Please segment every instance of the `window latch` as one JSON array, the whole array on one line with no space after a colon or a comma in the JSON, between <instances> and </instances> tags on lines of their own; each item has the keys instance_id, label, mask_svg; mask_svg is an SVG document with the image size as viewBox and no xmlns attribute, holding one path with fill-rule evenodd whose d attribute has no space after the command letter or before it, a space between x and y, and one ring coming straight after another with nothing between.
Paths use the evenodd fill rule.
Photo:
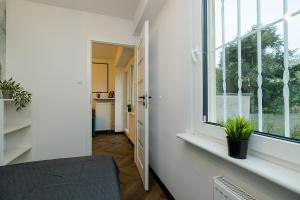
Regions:
<instances>
[{"instance_id":1,"label":"window latch","mask_svg":"<svg viewBox=\"0 0 300 200\"><path fill-rule=\"evenodd\" d=\"M196 63L200 61L200 51L197 47L196 49L192 50L191 54L192 54L193 61Z\"/></svg>"}]
</instances>

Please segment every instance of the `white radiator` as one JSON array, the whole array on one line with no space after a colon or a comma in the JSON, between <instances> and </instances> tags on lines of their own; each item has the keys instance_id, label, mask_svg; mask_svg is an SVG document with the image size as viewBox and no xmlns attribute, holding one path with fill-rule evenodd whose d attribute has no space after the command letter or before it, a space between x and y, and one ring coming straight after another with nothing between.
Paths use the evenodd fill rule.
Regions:
<instances>
[{"instance_id":1,"label":"white radiator","mask_svg":"<svg viewBox=\"0 0 300 200\"><path fill-rule=\"evenodd\" d=\"M215 177L214 180L214 191L213 196L214 196L213 200L258 200L248 194L243 190L230 182L223 177Z\"/></svg>"}]
</instances>

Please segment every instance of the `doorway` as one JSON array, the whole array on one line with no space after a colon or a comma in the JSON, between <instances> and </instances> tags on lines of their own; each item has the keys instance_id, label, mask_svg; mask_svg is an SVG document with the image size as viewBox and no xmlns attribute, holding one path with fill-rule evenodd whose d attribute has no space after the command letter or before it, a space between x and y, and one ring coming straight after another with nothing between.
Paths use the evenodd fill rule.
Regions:
<instances>
[{"instance_id":1,"label":"doorway","mask_svg":"<svg viewBox=\"0 0 300 200\"><path fill-rule=\"evenodd\" d=\"M126 133L130 142L135 143L134 139L135 127L130 127L129 124L130 118L134 118L134 95L135 91L133 83L134 75L134 63L135 61L134 48L125 46L93 42L92 47L91 77L92 87L91 95L92 99L93 121L93 135L96 136L97 134Z\"/></svg>"},{"instance_id":2,"label":"doorway","mask_svg":"<svg viewBox=\"0 0 300 200\"><path fill-rule=\"evenodd\" d=\"M137 96L136 85L135 49L131 47L119 45L115 45L97 42L92 43L91 77L92 89L91 94L92 98L93 118L93 127L92 148L93 156L104 155L108 155L113 157L116 162L120 172L121 192L122 199L142 199L145 194L142 180L139 174L138 169L135 163L135 158L136 128L135 109ZM153 192L159 196L163 194L156 182L154 186L160 189Z\"/></svg>"},{"instance_id":3,"label":"doorway","mask_svg":"<svg viewBox=\"0 0 300 200\"><path fill-rule=\"evenodd\" d=\"M135 48L121 45L117 45L91 41L88 42L89 49L88 52L88 78L91 84L88 88L91 105L91 110L90 119L92 119L94 127L93 131L95 136L99 132L103 132L107 134L112 133L121 133L125 132L127 138L133 146L134 152L133 156L134 160L133 165L136 165L145 191L149 191L149 108L151 96L149 94L149 21L146 21L137 44ZM99 52L103 52L107 53L109 51L102 51L99 46L104 46L110 48L116 48L109 57L113 64L109 67L106 62L105 69L103 69L105 62L102 61L103 57L99 57L95 56L97 51L96 48L99 47ZM115 91L109 91L110 85L111 68L115 69L114 74ZM107 78L99 81L92 80L93 76L98 78L98 75L93 75L93 72L103 73L101 75L106 74ZM88 140L88 149L91 153L94 152L92 136ZM134 57L124 62L124 58L130 52ZM93 87L93 82L106 84L106 86ZM108 125L105 129L99 130L97 124ZM108 109L97 109L102 106L106 106ZM100 105L102 101L110 101L105 103L106 105ZM107 112L110 112L110 115L99 115ZM102 69L91 69L94 67L102 67ZM126 64L120 65L121 61ZM101 89L107 92L100 91L100 89ZM100 119L100 123L96 122ZM111 118L112 114L115 117Z\"/></svg>"}]
</instances>

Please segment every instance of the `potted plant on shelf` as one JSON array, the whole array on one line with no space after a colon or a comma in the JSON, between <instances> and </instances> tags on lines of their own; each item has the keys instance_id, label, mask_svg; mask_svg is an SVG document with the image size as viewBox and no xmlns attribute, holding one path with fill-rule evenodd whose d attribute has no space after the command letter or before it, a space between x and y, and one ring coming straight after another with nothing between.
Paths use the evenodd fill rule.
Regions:
<instances>
[{"instance_id":1,"label":"potted plant on shelf","mask_svg":"<svg viewBox=\"0 0 300 200\"><path fill-rule=\"evenodd\" d=\"M225 131L227 135L228 155L231 157L241 159L246 159L247 155L248 143L250 137L254 130L254 126L248 122L248 121L241 117L237 117L234 119L228 119L225 125L224 126Z\"/></svg>"},{"instance_id":2,"label":"potted plant on shelf","mask_svg":"<svg viewBox=\"0 0 300 200\"><path fill-rule=\"evenodd\" d=\"M25 107L31 100L32 94L25 90L20 85L20 83L16 83L11 77L9 80L0 80L0 89L2 93L4 99L13 99L14 102L17 108L15 109L18 111Z\"/></svg>"},{"instance_id":3,"label":"potted plant on shelf","mask_svg":"<svg viewBox=\"0 0 300 200\"><path fill-rule=\"evenodd\" d=\"M128 112L131 112L132 110L132 105L129 103L127 106Z\"/></svg>"},{"instance_id":4,"label":"potted plant on shelf","mask_svg":"<svg viewBox=\"0 0 300 200\"><path fill-rule=\"evenodd\" d=\"M12 80L12 78L8 79L10 80L0 80L0 87L2 94L3 98L6 99L12 99L13 95L13 94L16 90L16 89L20 87L20 85L15 83L16 82Z\"/></svg>"}]
</instances>

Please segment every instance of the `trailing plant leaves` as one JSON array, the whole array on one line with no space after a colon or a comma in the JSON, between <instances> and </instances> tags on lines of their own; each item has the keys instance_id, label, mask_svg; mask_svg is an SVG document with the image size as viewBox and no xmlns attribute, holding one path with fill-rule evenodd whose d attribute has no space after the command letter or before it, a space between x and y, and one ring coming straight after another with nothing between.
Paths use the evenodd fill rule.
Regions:
<instances>
[{"instance_id":1,"label":"trailing plant leaves","mask_svg":"<svg viewBox=\"0 0 300 200\"><path fill-rule=\"evenodd\" d=\"M228 119L224 126L225 131L228 136L233 139L238 140L248 140L254 130L254 126L248 122L248 121L241 117L237 117L234 119Z\"/></svg>"},{"instance_id":2,"label":"trailing plant leaves","mask_svg":"<svg viewBox=\"0 0 300 200\"><path fill-rule=\"evenodd\" d=\"M7 90L12 92L13 96L14 104L15 104L17 108L15 109L18 111L25 107L30 101L31 103L32 94L25 90L20 85L20 83L16 83L11 77L9 80L0 80L0 90Z\"/></svg>"}]
</instances>

